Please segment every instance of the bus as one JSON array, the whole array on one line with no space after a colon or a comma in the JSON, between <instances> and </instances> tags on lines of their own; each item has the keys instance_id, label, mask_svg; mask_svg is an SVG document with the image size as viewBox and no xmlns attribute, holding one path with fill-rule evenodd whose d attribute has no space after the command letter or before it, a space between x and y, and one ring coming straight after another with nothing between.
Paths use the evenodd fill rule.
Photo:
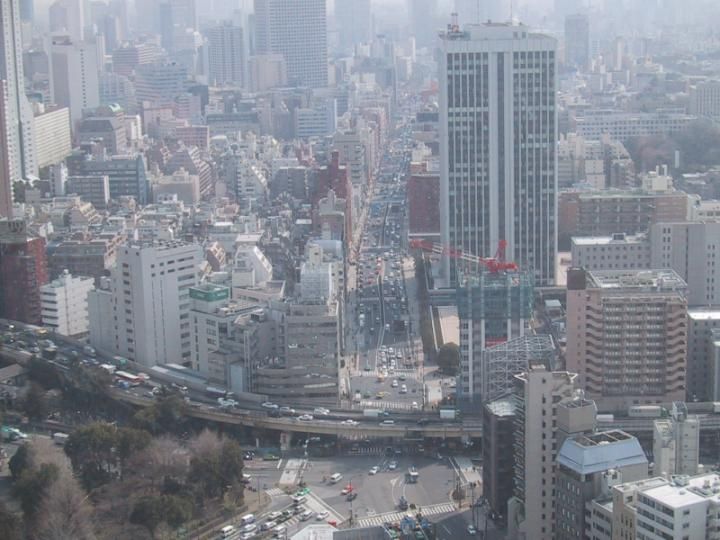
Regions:
<instances>
[{"instance_id":1,"label":"bus","mask_svg":"<svg viewBox=\"0 0 720 540\"><path fill-rule=\"evenodd\" d=\"M114 372L114 376L129 383L132 386L140 386L143 382L143 378L124 371L118 370Z\"/></svg>"}]
</instances>

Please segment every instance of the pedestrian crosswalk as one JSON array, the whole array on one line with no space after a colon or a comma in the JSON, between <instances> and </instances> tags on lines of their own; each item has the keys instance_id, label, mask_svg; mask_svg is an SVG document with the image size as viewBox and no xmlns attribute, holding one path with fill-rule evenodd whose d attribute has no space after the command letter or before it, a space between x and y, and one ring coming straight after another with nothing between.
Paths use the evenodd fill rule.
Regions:
<instances>
[{"instance_id":1,"label":"pedestrian crosswalk","mask_svg":"<svg viewBox=\"0 0 720 540\"><path fill-rule=\"evenodd\" d=\"M424 516L428 517L430 516L455 512L456 510L455 506L450 503L441 503L402 512L390 512L356 519L355 522L358 527L364 527L377 526L389 522L398 522L404 517L409 514L413 515L420 513Z\"/></svg>"},{"instance_id":2,"label":"pedestrian crosswalk","mask_svg":"<svg viewBox=\"0 0 720 540\"><path fill-rule=\"evenodd\" d=\"M387 379L391 379L396 378L400 375L404 375L408 377L414 378L416 374L415 368L401 368L395 369L393 374L388 373L383 369L376 368L369 371L364 370L364 369L359 372L358 375L363 377L374 378L378 377L379 375L383 375Z\"/></svg>"},{"instance_id":3,"label":"pedestrian crosswalk","mask_svg":"<svg viewBox=\"0 0 720 540\"><path fill-rule=\"evenodd\" d=\"M376 400L360 400L360 408L392 409L397 410L412 410L412 401L398 401Z\"/></svg>"},{"instance_id":4,"label":"pedestrian crosswalk","mask_svg":"<svg viewBox=\"0 0 720 540\"><path fill-rule=\"evenodd\" d=\"M266 493L272 498L277 498L283 496L287 496L287 495L284 491L279 488L275 487L266 490Z\"/></svg>"}]
</instances>

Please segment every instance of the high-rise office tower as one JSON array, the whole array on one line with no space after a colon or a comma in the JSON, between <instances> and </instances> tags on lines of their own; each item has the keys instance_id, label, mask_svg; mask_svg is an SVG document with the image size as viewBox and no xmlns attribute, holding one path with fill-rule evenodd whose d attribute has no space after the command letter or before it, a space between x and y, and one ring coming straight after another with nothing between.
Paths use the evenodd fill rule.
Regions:
<instances>
[{"instance_id":1,"label":"high-rise office tower","mask_svg":"<svg viewBox=\"0 0 720 540\"><path fill-rule=\"evenodd\" d=\"M70 108L71 124L74 130L77 122L82 118L83 109L99 107L99 76L97 66L97 49L95 45L81 42L75 42L65 37L54 38L50 47L51 75L51 92L54 100L58 105Z\"/></svg>"},{"instance_id":2,"label":"high-rise office tower","mask_svg":"<svg viewBox=\"0 0 720 540\"><path fill-rule=\"evenodd\" d=\"M326 0L255 0L255 54L281 54L285 57L289 84L298 86L321 87L327 86L328 78Z\"/></svg>"},{"instance_id":3,"label":"high-rise office tower","mask_svg":"<svg viewBox=\"0 0 720 540\"><path fill-rule=\"evenodd\" d=\"M243 75L245 62L243 34L243 29L226 20L222 25L211 28L206 31L208 42L209 74L209 81L211 85L218 86L232 85L237 86L243 85L244 79Z\"/></svg>"},{"instance_id":4,"label":"high-rise office tower","mask_svg":"<svg viewBox=\"0 0 720 540\"><path fill-rule=\"evenodd\" d=\"M508 0L454 0L454 10L458 15L458 19L461 26L468 24L478 24L489 21L498 22L502 22L510 20L510 4Z\"/></svg>"},{"instance_id":5,"label":"high-rise office tower","mask_svg":"<svg viewBox=\"0 0 720 540\"><path fill-rule=\"evenodd\" d=\"M346 51L351 50L355 44L369 42L372 38L371 0L335 0L335 18L340 41L340 46Z\"/></svg>"},{"instance_id":6,"label":"high-rise office tower","mask_svg":"<svg viewBox=\"0 0 720 540\"><path fill-rule=\"evenodd\" d=\"M557 171L556 166L557 121L556 116L556 39L532 32L525 25L493 24L469 25L464 32L454 27L442 36L442 53L440 59L440 181L441 238L450 253L459 250L480 256L493 256L501 240L507 240L507 256L534 274L536 286L554 284L557 243L556 208ZM444 257L443 273L453 285L457 279L454 259Z\"/></svg>"},{"instance_id":7,"label":"high-rise office tower","mask_svg":"<svg viewBox=\"0 0 720 540\"><path fill-rule=\"evenodd\" d=\"M58 0L49 7L50 30L55 33L61 33L74 41L82 41L84 37L84 29L85 21L84 4L83 0Z\"/></svg>"},{"instance_id":8,"label":"high-rise office tower","mask_svg":"<svg viewBox=\"0 0 720 540\"><path fill-rule=\"evenodd\" d=\"M5 81L5 96L2 101L3 128L0 132L0 144L3 148L3 158L7 160L6 166L8 181L12 186L12 182L28 176L37 174L37 167L34 156L32 126L32 111L25 95L24 84L20 11L18 0L0 0L0 79ZM0 205L0 216L5 211Z\"/></svg>"},{"instance_id":9,"label":"high-rise office tower","mask_svg":"<svg viewBox=\"0 0 720 540\"><path fill-rule=\"evenodd\" d=\"M584 71L589 68L590 60L590 29L588 15L579 13L566 16L564 29L565 39L565 60L566 64Z\"/></svg>"},{"instance_id":10,"label":"high-rise office tower","mask_svg":"<svg viewBox=\"0 0 720 540\"><path fill-rule=\"evenodd\" d=\"M415 37L417 45L421 47L431 46L436 43L438 26L436 26L437 20L437 0L408 0L407 5L410 23L410 32Z\"/></svg>"}]
</instances>

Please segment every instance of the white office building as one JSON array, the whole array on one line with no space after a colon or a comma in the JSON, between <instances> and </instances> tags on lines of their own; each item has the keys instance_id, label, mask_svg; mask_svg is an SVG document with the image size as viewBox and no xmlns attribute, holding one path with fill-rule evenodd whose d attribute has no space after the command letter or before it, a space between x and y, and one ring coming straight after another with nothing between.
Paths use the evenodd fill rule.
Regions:
<instances>
[{"instance_id":1,"label":"white office building","mask_svg":"<svg viewBox=\"0 0 720 540\"><path fill-rule=\"evenodd\" d=\"M99 76L97 66L97 48L95 44L72 41L66 37L54 37L50 46L51 78L50 76L52 100L59 106L69 108L72 128L74 130L78 121L82 119L83 110L99 107Z\"/></svg>"},{"instance_id":2,"label":"white office building","mask_svg":"<svg viewBox=\"0 0 720 540\"><path fill-rule=\"evenodd\" d=\"M94 287L94 277L73 277L66 269L57 279L41 287L41 304L43 325L47 327L57 334L68 336L75 336L82 335L88 332L88 294Z\"/></svg>"},{"instance_id":3,"label":"white office building","mask_svg":"<svg viewBox=\"0 0 720 540\"><path fill-rule=\"evenodd\" d=\"M189 317L190 305L189 289L198 284L198 267L203 259L202 246L180 242L158 242L141 245L130 243L118 249L116 265L106 286L90 293L90 343L97 347L150 367L157 364L174 363L190 364L191 359L191 334Z\"/></svg>"},{"instance_id":4,"label":"white office building","mask_svg":"<svg viewBox=\"0 0 720 540\"><path fill-rule=\"evenodd\" d=\"M525 25L509 24L467 25L464 32L454 27L443 35L440 62L440 187L441 235L443 246L480 256L493 256L501 239L508 241L506 256L532 272L537 285L551 285L555 279L555 256L557 248L556 167L557 124L556 113L556 39L533 32ZM444 257L443 273L453 284L456 280L454 259Z\"/></svg>"},{"instance_id":5,"label":"white office building","mask_svg":"<svg viewBox=\"0 0 720 540\"><path fill-rule=\"evenodd\" d=\"M334 286L331 268L331 263L324 262L322 246L314 244L309 244L308 250L307 260L302 263L300 271L300 296L305 300L329 300L334 298L336 292Z\"/></svg>"},{"instance_id":6,"label":"white office building","mask_svg":"<svg viewBox=\"0 0 720 540\"><path fill-rule=\"evenodd\" d=\"M243 29L226 21L222 25L213 27L206 31L209 63L208 77L211 85L216 86L242 86L244 82L245 54L243 36Z\"/></svg>"},{"instance_id":7,"label":"white office building","mask_svg":"<svg viewBox=\"0 0 720 540\"><path fill-rule=\"evenodd\" d=\"M260 55L273 54L282 54L285 59L288 83L294 86L323 87L328 86L328 61L326 0L254 0L255 26L255 53Z\"/></svg>"}]
</instances>

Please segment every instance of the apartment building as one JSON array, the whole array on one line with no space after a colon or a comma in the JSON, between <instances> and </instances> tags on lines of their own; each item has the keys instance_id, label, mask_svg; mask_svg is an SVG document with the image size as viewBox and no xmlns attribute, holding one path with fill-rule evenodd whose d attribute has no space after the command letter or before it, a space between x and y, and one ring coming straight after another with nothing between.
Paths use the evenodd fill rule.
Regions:
<instances>
[{"instance_id":1,"label":"apartment building","mask_svg":"<svg viewBox=\"0 0 720 540\"><path fill-rule=\"evenodd\" d=\"M568 273L567 314L567 369L579 374L581 385L602 411L626 410L630 405L657 403L683 400L686 388L687 314L687 285L677 273L671 270L614 270L590 272L582 269L570 269Z\"/></svg>"},{"instance_id":2,"label":"apartment building","mask_svg":"<svg viewBox=\"0 0 720 540\"><path fill-rule=\"evenodd\" d=\"M720 365L717 361L715 344L718 336L714 333L720 331L720 310L696 308L689 309L687 318L688 328L687 377L687 401L720 401L720 394L715 390L720 388L717 383L720 377Z\"/></svg>"},{"instance_id":3,"label":"apartment building","mask_svg":"<svg viewBox=\"0 0 720 540\"><path fill-rule=\"evenodd\" d=\"M572 236L571 244L572 265L579 268L584 268L588 270L613 270L646 269L651 267L651 257L650 242L646 234L637 234L633 235L622 233L616 233L609 236L583 237Z\"/></svg>"}]
</instances>

